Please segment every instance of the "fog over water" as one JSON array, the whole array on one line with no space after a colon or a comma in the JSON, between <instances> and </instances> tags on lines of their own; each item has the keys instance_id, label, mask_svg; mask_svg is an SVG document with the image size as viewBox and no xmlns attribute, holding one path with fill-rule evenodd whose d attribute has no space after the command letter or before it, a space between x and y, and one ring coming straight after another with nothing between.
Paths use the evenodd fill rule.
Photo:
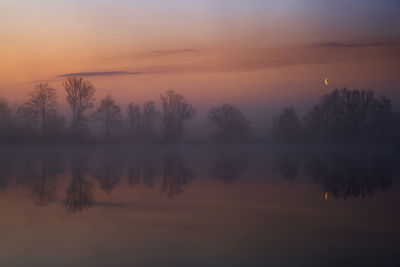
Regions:
<instances>
[{"instance_id":1,"label":"fog over water","mask_svg":"<svg viewBox=\"0 0 400 267\"><path fill-rule=\"evenodd\" d=\"M399 229L400 217L396 211L400 201L400 188L399 149L392 146L330 145L159 145L137 146L50 147L2 147L0 159L0 211L3 215L0 223L2 262L8 266L19 266L27 264L68 266L75 264L91 266L131 265L164 266L166 262L179 266L241 266L245 265L260 266L279 263L282 267L300 263L310 265L392 266L398 259L400 235Z\"/></svg>"}]
</instances>

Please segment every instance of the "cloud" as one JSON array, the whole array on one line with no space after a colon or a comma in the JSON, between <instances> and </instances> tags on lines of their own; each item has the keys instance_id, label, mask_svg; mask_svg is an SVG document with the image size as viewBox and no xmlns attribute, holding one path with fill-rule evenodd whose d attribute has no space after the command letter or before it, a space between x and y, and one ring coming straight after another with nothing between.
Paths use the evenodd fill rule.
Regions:
<instances>
[{"instance_id":1,"label":"cloud","mask_svg":"<svg viewBox=\"0 0 400 267\"><path fill-rule=\"evenodd\" d=\"M182 54L193 53L197 53L200 51L196 49L174 49L172 50L152 50L151 53L155 55L169 55Z\"/></svg>"},{"instance_id":2,"label":"cloud","mask_svg":"<svg viewBox=\"0 0 400 267\"><path fill-rule=\"evenodd\" d=\"M136 75L145 74L141 72L137 72L119 71L106 71L104 72L84 72L68 73L55 76L58 77L84 77L103 76L107 76L126 75Z\"/></svg>"},{"instance_id":3,"label":"cloud","mask_svg":"<svg viewBox=\"0 0 400 267\"><path fill-rule=\"evenodd\" d=\"M324 48L353 48L374 47L385 47L396 46L400 46L400 40L393 40L391 41L374 41L354 42L339 42L335 41L333 42L327 42L314 44L311 46L314 46Z\"/></svg>"}]
</instances>

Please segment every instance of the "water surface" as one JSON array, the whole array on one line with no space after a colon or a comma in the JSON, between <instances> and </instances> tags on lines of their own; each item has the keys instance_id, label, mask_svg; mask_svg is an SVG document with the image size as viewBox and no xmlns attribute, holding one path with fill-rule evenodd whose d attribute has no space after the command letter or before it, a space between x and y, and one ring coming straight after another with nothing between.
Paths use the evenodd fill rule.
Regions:
<instances>
[{"instance_id":1,"label":"water surface","mask_svg":"<svg viewBox=\"0 0 400 267\"><path fill-rule=\"evenodd\" d=\"M202 145L183 145L179 146L80 147L0 147L0 266L400 266L400 215L399 150L389 146L334 146Z\"/></svg>"}]
</instances>

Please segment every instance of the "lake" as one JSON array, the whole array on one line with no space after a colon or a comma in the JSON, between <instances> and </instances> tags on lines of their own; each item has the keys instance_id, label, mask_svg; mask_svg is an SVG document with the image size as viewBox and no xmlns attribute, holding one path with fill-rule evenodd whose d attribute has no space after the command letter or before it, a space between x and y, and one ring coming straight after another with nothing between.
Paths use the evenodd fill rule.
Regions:
<instances>
[{"instance_id":1,"label":"lake","mask_svg":"<svg viewBox=\"0 0 400 267\"><path fill-rule=\"evenodd\" d=\"M400 149L393 146L364 145L268 145L264 144L234 145L187 144L183 145L167 145L68 147L9 146L0 148L0 266L400 266Z\"/></svg>"}]
</instances>

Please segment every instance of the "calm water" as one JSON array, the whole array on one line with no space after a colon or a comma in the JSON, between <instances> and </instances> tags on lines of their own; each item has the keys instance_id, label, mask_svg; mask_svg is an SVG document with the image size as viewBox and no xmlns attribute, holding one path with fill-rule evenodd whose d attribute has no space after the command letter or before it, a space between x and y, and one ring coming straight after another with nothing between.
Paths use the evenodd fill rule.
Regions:
<instances>
[{"instance_id":1,"label":"calm water","mask_svg":"<svg viewBox=\"0 0 400 267\"><path fill-rule=\"evenodd\" d=\"M400 266L400 149L393 147L369 146L275 146L257 145L235 146L188 145L184 146L158 147L154 146L85 148L63 147L56 148L14 147L0 148L0 266Z\"/></svg>"}]
</instances>

